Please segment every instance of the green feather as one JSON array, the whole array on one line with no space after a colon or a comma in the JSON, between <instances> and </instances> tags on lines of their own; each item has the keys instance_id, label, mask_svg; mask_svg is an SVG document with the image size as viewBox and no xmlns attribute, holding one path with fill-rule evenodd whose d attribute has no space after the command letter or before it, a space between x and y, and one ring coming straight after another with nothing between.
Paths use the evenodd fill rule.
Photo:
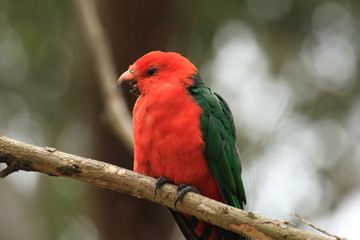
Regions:
<instances>
[{"instance_id":1,"label":"green feather","mask_svg":"<svg viewBox=\"0 0 360 240\"><path fill-rule=\"evenodd\" d=\"M201 128L203 135L203 139L206 145L205 147L204 154L211 170L217 182L220 191L226 203L238 208L242 208L246 201L245 193L243 183L241 177L241 167L235 143L235 129L233 117L229 108L224 100L201 82L196 85L188 88L190 95L194 98L198 105L202 108L203 112L201 119Z\"/></svg>"}]
</instances>

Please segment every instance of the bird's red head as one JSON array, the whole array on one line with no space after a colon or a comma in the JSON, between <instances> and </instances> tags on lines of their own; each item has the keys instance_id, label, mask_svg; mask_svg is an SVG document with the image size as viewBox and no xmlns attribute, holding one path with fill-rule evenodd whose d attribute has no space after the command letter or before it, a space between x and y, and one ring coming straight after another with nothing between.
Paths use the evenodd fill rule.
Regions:
<instances>
[{"instance_id":1,"label":"bird's red head","mask_svg":"<svg viewBox=\"0 0 360 240\"><path fill-rule=\"evenodd\" d=\"M134 87L134 92L138 94L143 94L155 88L161 84L181 85L185 87L192 86L194 81L192 77L197 73L197 69L189 60L177 53L171 52L152 51L139 58L135 63L129 66L128 70L121 75L118 80L118 84L127 81Z\"/></svg>"}]
</instances>

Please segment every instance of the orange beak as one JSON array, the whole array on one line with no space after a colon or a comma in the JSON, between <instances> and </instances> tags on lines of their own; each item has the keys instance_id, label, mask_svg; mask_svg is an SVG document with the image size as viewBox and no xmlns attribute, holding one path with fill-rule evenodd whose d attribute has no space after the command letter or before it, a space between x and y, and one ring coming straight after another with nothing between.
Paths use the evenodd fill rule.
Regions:
<instances>
[{"instance_id":1,"label":"orange beak","mask_svg":"<svg viewBox=\"0 0 360 240\"><path fill-rule=\"evenodd\" d=\"M118 86L124 82L133 82L135 79L134 74L133 76L134 70L130 68L130 69L124 72L119 78L117 82L117 84Z\"/></svg>"},{"instance_id":2,"label":"orange beak","mask_svg":"<svg viewBox=\"0 0 360 240\"><path fill-rule=\"evenodd\" d=\"M130 66L129 69L120 76L117 82L117 86L120 87L120 85L124 82L128 82L131 87L132 85L132 89L129 91L136 96L139 96L140 94L137 84L137 81L134 75L134 73L136 73L134 69Z\"/></svg>"}]
</instances>

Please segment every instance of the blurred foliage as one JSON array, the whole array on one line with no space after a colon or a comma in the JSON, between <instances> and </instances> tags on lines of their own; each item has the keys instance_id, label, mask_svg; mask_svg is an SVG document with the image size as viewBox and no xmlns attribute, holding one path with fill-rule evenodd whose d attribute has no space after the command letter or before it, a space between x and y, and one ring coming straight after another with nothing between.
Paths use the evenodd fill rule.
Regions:
<instances>
[{"instance_id":1,"label":"blurred foliage","mask_svg":"<svg viewBox=\"0 0 360 240\"><path fill-rule=\"evenodd\" d=\"M360 234L346 219L352 222L360 221L351 212L359 211L360 141L359 52L359 2L354 0L331 1L251 0L244 1L222 0L187 1L178 5L178 22L174 26L166 50L181 52L198 66L204 79L228 101L237 121L238 137L249 201L248 208L260 212L269 217L286 218L289 213L297 212L332 232L356 239ZM89 69L78 62L84 39L79 38L80 27L74 2L69 0L58 1L44 0L33 1L15 0L0 0L0 134L38 145L49 145L72 153L86 156L91 154L91 142L93 131L90 127L88 97L81 95L84 81L78 79L76 68ZM82 183L56 178L18 173L0 182L0 206L7 204L7 213L16 216L7 221L5 215L0 215L0 239L52 239L100 239L91 214L91 209L96 208L88 198L88 186ZM19 231L12 233L5 230L16 223ZM128 8L131 14L137 15L136 9ZM133 32L119 33L125 36ZM117 58L124 57L118 53Z\"/></svg>"},{"instance_id":2,"label":"blurred foliage","mask_svg":"<svg viewBox=\"0 0 360 240\"><path fill-rule=\"evenodd\" d=\"M42 0L34 2L26 1L14 1L0 0L0 108L1 134L41 146L54 146L76 154L85 155L89 153L89 135L84 119L86 112L81 111L81 99L77 95L78 83L73 79L74 58L73 53L74 9L72 1L54 1ZM0 239L90 239L84 236L80 238L76 236L78 230L73 230L71 235L68 231L70 222L75 222L88 207L89 203L84 195L87 190L86 184L58 178L51 178L34 174L33 178L26 174L22 173L15 176L11 176L2 183L16 186L17 194L26 194L19 203L29 210L24 215L31 214L27 222L19 221L27 226L17 224L18 233L14 231L13 236L5 234L6 237L1 236L5 229L0 234ZM8 229L18 221L14 218L15 222L4 224L4 229L9 224ZM29 232L21 234L22 230L27 228ZM27 189L34 185L31 191ZM67 238L62 237L66 232Z\"/></svg>"}]
</instances>

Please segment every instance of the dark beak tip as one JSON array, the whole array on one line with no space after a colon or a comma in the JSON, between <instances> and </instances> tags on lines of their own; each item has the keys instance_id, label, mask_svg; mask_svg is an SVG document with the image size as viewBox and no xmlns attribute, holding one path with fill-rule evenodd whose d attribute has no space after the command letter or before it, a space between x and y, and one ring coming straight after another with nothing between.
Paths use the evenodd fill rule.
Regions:
<instances>
[{"instance_id":1,"label":"dark beak tip","mask_svg":"<svg viewBox=\"0 0 360 240\"><path fill-rule=\"evenodd\" d=\"M117 88L120 88L120 85L124 82L122 80L118 79L117 82Z\"/></svg>"},{"instance_id":2,"label":"dark beak tip","mask_svg":"<svg viewBox=\"0 0 360 240\"><path fill-rule=\"evenodd\" d=\"M130 81L129 79L125 78L119 77L117 81L117 86L119 87L122 83Z\"/></svg>"}]
</instances>

